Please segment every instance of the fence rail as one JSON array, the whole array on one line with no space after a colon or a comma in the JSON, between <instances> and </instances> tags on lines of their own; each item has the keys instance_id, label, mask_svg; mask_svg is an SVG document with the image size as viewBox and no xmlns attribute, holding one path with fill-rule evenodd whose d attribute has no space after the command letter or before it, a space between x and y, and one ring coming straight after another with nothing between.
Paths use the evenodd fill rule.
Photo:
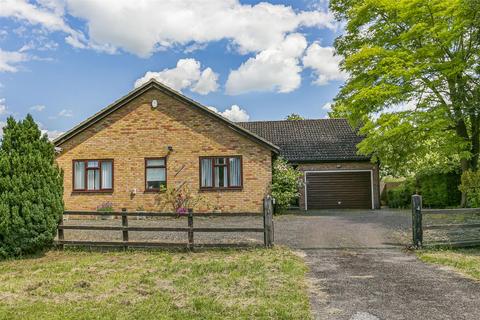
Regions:
<instances>
[{"instance_id":1,"label":"fence rail","mask_svg":"<svg viewBox=\"0 0 480 320\"><path fill-rule=\"evenodd\" d=\"M416 248L420 248L426 245L431 246L465 247L480 246L480 223L457 223L435 224L426 224L423 218L426 215L446 215L449 217L454 217L457 215L467 215L480 214L480 208L468 208L446 209L422 209L422 197L419 195L412 195L412 230L413 246ZM476 239L459 239L452 241L428 241L425 245L424 240L424 230L462 230L465 229L479 229Z\"/></svg>"},{"instance_id":2,"label":"fence rail","mask_svg":"<svg viewBox=\"0 0 480 320\"><path fill-rule=\"evenodd\" d=\"M242 243L215 243L195 244L194 239L194 233L231 233L236 232L263 233L264 237L264 246L269 247L273 246L274 239L273 210L272 200L269 195L264 199L263 212L263 227L194 227L194 218L196 215L191 212L185 215L178 215L174 213L146 212L127 212L125 208L120 212L77 211L65 211L64 216L74 215L87 216L106 216L121 217L122 226L99 226L77 225L63 225L63 216L58 226L58 239L55 243L62 248L66 245L81 246L114 246L127 248L130 247L186 247L192 250L195 246L208 247L241 247L247 245ZM109 231L122 231L122 241L69 240L65 240L64 230L86 230ZM130 232L185 232L187 235L187 243L170 243L147 241L133 241L129 240L129 236ZM187 226L183 227L173 227L129 226L128 222L130 217L178 217L187 219ZM248 213L202 213L197 216L204 217L236 217L259 216L258 214Z\"/></svg>"}]
</instances>

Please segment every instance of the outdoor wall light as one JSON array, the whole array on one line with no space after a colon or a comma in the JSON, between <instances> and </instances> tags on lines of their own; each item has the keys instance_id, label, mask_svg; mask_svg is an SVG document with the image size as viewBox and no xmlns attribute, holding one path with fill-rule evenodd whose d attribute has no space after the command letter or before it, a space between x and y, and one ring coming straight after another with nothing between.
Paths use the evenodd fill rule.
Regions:
<instances>
[{"instance_id":1,"label":"outdoor wall light","mask_svg":"<svg viewBox=\"0 0 480 320\"><path fill-rule=\"evenodd\" d=\"M174 151L173 150L173 146L167 146L167 150L170 152Z\"/></svg>"}]
</instances>

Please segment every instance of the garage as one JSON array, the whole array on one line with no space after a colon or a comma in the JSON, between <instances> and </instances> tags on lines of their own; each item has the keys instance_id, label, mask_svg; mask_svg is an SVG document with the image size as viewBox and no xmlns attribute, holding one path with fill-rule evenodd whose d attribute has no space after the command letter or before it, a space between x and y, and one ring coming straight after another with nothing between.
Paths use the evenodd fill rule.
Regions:
<instances>
[{"instance_id":1,"label":"garage","mask_svg":"<svg viewBox=\"0 0 480 320\"><path fill-rule=\"evenodd\" d=\"M305 172L305 183L306 201L305 205L307 210L318 209L372 209L373 205L372 194L372 172L368 169L363 171L309 171Z\"/></svg>"},{"instance_id":2,"label":"garage","mask_svg":"<svg viewBox=\"0 0 480 320\"><path fill-rule=\"evenodd\" d=\"M299 171L305 173L305 185L300 187L298 205L301 210L314 209L365 209L380 208L379 185L379 170L378 163L371 162L371 157L359 153L357 146L363 139L356 129L352 128L346 119L331 118L333 119L320 119L273 121L253 121L238 123L240 126L274 144L280 148L280 156L286 160Z\"/></svg>"}]
</instances>

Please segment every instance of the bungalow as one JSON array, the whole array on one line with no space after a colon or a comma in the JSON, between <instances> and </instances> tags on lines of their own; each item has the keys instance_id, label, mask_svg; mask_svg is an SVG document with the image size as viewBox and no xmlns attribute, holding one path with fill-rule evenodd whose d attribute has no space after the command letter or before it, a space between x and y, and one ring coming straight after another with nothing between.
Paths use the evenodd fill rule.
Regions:
<instances>
[{"instance_id":1,"label":"bungalow","mask_svg":"<svg viewBox=\"0 0 480 320\"><path fill-rule=\"evenodd\" d=\"M301 189L300 205L304 209L341 208L377 208L379 204L378 167L366 157L356 155L356 144L361 140L344 119L234 123L174 90L154 80L150 80L54 140L54 144L58 149L57 162L64 172L64 202L67 210L93 210L105 202L111 202L115 209L126 208L130 210L159 210L157 201L160 187L186 182L195 193L201 193L207 202L223 212L262 212L262 198L269 192L272 175L272 159L280 154L304 172L305 185Z\"/></svg>"}]
</instances>

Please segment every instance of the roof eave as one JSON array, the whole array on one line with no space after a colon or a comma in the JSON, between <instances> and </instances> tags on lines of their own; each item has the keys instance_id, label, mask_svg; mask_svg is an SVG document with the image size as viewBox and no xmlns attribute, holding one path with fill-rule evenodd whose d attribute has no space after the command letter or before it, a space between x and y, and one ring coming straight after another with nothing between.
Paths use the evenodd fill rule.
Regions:
<instances>
[{"instance_id":1,"label":"roof eave","mask_svg":"<svg viewBox=\"0 0 480 320\"><path fill-rule=\"evenodd\" d=\"M290 162L294 164L316 163L331 163L350 162L371 162L371 158L359 159L341 159L337 158L335 159L323 159L311 160L307 159L297 160L299 159L290 160L286 159Z\"/></svg>"}]
</instances>

